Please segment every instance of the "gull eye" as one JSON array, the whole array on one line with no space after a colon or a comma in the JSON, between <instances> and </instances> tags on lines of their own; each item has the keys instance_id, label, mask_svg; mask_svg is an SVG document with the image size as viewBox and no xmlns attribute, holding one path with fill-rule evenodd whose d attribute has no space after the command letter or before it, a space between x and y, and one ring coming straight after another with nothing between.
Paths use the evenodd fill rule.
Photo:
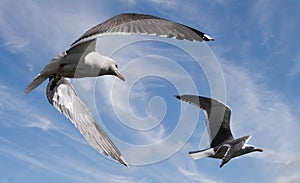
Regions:
<instances>
[{"instance_id":1,"label":"gull eye","mask_svg":"<svg viewBox=\"0 0 300 183\"><path fill-rule=\"evenodd\" d=\"M118 69L118 65L116 63L115 67Z\"/></svg>"}]
</instances>

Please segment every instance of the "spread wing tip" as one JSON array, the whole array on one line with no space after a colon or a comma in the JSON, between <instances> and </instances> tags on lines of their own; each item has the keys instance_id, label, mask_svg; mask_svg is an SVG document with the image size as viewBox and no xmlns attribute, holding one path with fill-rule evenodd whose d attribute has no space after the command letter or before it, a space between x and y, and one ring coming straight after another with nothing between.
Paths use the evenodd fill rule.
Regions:
<instances>
[{"instance_id":1,"label":"spread wing tip","mask_svg":"<svg viewBox=\"0 0 300 183\"><path fill-rule=\"evenodd\" d=\"M179 101L181 99L180 96L181 95L174 95L174 97L176 97Z\"/></svg>"},{"instance_id":2,"label":"spread wing tip","mask_svg":"<svg viewBox=\"0 0 300 183\"><path fill-rule=\"evenodd\" d=\"M118 161L122 164L127 167L129 167L129 165L126 161L123 156L120 156L120 159Z\"/></svg>"},{"instance_id":3,"label":"spread wing tip","mask_svg":"<svg viewBox=\"0 0 300 183\"><path fill-rule=\"evenodd\" d=\"M207 41L214 41L214 38L207 34L204 34L203 37L204 40Z\"/></svg>"}]
</instances>

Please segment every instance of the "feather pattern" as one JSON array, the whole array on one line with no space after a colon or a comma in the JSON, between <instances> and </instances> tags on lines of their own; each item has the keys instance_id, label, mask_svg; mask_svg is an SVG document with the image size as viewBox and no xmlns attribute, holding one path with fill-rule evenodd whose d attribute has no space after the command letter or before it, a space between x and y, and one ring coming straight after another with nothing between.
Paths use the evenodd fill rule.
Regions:
<instances>
[{"instance_id":1,"label":"feather pattern","mask_svg":"<svg viewBox=\"0 0 300 183\"><path fill-rule=\"evenodd\" d=\"M194 105L204 110L206 115L206 120L211 142L211 147L215 147L227 141L233 140L233 136L231 131L230 128L230 120L231 110L228 106L221 102L217 100L205 97L200 96L188 95L182 95L180 96L175 96L179 99Z\"/></svg>"},{"instance_id":2,"label":"feather pattern","mask_svg":"<svg viewBox=\"0 0 300 183\"><path fill-rule=\"evenodd\" d=\"M111 33L116 33L139 34L144 34L160 36L164 37L175 38L180 40L199 41L211 41L214 39L206 34L202 32L188 26L165 19L150 15L143 14L129 13L123 13L125 14L120 14L113 17L93 27L87 31L79 38L74 42L73 42L71 46L74 46L87 41L94 39L99 36Z\"/></svg>"},{"instance_id":3,"label":"feather pattern","mask_svg":"<svg viewBox=\"0 0 300 183\"><path fill-rule=\"evenodd\" d=\"M121 153L101 127L97 123L97 122L80 99L73 88L68 78L50 78L47 88L47 97L49 102L59 111L72 121L72 122L84 137L89 144L99 152L104 154L114 159L127 166L128 165L122 156Z\"/></svg>"}]
</instances>

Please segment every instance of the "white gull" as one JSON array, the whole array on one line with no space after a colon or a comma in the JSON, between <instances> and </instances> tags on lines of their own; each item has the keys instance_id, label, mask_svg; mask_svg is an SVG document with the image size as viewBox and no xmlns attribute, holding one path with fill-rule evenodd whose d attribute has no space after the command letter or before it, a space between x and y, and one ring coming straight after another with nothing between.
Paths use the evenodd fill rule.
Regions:
<instances>
[{"instance_id":1,"label":"white gull","mask_svg":"<svg viewBox=\"0 0 300 183\"><path fill-rule=\"evenodd\" d=\"M106 75L113 75L125 81L124 77L120 72L116 63L112 58L99 54L96 50L96 43L99 36L114 34L118 35L131 34L143 34L193 41L210 41L214 39L208 35L193 28L168 20L150 15L129 13L117 15L91 28L72 44L70 48L54 57L50 62L26 88L25 93L27 94L37 87L49 77L49 82L46 90L48 101L59 111L69 118L91 146L101 153L114 159L127 166L128 165L120 152L105 132L101 128L76 93L71 84L68 78L96 77Z\"/></svg>"}]
</instances>

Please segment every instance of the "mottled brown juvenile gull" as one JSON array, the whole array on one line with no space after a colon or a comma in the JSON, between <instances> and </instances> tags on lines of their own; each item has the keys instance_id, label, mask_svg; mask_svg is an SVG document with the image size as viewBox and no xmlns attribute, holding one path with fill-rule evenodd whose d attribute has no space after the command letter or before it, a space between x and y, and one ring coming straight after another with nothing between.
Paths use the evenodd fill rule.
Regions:
<instances>
[{"instance_id":1,"label":"mottled brown juvenile gull","mask_svg":"<svg viewBox=\"0 0 300 183\"><path fill-rule=\"evenodd\" d=\"M230 120L231 110L228 106L221 102L217 100L200 96L188 95L183 95L175 97L178 99L195 105L200 108L204 110L205 114L211 143L210 144L210 148L204 150L189 152L190 155L194 160L206 157L222 159L222 163L220 164L220 168L225 164L231 159L245 154L250 153L255 151L262 152L263 150L252 145L246 144L252 136L245 136L234 140L232 133L230 129Z\"/></svg>"},{"instance_id":2,"label":"mottled brown juvenile gull","mask_svg":"<svg viewBox=\"0 0 300 183\"><path fill-rule=\"evenodd\" d=\"M110 34L119 35L141 34L159 36L181 40L198 41L207 41L214 40L210 36L193 28L155 16L142 14L127 13L115 16L91 28L72 44L70 48L54 57L50 62L27 87L25 92L27 94L37 87L49 77L49 82L47 88L47 98L50 103L72 121L90 145L98 151L116 160L125 165L127 164L120 152L107 135L101 128L83 103L77 95L71 84L67 78L73 78L94 77L106 75L113 75L125 81L124 77L120 72L117 65L114 60L97 52L96 48L97 38L101 36Z\"/></svg>"}]
</instances>

